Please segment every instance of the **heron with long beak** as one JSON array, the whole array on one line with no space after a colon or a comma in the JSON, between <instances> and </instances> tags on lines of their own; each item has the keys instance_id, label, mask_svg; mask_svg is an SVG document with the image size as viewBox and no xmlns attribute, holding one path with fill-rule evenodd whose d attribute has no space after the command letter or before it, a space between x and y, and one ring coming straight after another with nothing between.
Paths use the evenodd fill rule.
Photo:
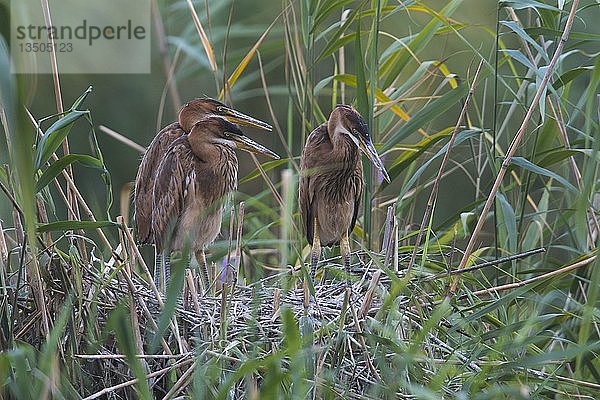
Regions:
<instances>
[{"instance_id":1,"label":"heron with long beak","mask_svg":"<svg viewBox=\"0 0 600 400\"><path fill-rule=\"evenodd\" d=\"M349 236L355 225L361 201L363 186L361 151L365 154L389 183L390 179L380 158L372 142L367 125L362 117L353 107L346 105L338 105L331 113L328 121L312 131L302 153L300 165L299 201L304 230L307 238L312 247L311 254L311 275L314 280L322 246L340 245L340 251L347 273L350 267L350 249Z\"/></svg>"},{"instance_id":2,"label":"heron with long beak","mask_svg":"<svg viewBox=\"0 0 600 400\"><path fill-rule=\"evenodd\" d=\"M184 136L186 141L194 128L197 136L201 136L202 124L207 123L211 126L206 128L215 131L215 120L207 117L222 117L226 122L255 127L264 130L272 130L271 125L235 110L218 101L208 98L199 98L191 101L182 107L178 115L178 121L167 126L158 133L146 150L139 167L135 183L135 197L134 201L135 209L134 221L138 243L144 244L154 244L157 250L155 259L154 278L157 286L165 287L168 279L168 268L161 268L161 259L166 260L161 254L165 238L160 235L157 236L153 230L154 218L158 216L154 202L156 182L162 161L173 151L172 147L175 142ZM202 249L197 249L196 257L203 268L202 272L205 286L208 278L205 256ZM221 179L235 179L234 186L237 181L237 173L229 173L228 177L221 174ZM229 157L233 157L237 170L237 160L229 145L229 150L223 153ZM239 128L235 128L241 142L248 138L239 132ZM180 181L179 185L183 188L190 182ZM208 186L200 189L210 191L213 181ZM244 143L240 143L241 147L245 147ZM232 131L231 125L227 128ZM205 145L211 146L210 142Z\"/></svg>"}]
</instances>

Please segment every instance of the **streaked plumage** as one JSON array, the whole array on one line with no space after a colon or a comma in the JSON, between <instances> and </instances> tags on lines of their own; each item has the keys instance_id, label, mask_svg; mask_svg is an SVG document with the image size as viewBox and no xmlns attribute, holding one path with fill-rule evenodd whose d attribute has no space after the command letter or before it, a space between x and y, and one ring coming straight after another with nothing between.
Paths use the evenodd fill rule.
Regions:
<instances>
[{"instance_id":1,"label":"streaked plumage","mask_svg":"<svg viewBox=\"0 0 600 400\"><path fill-rule=\"evenodd\" d=\"M235 190L237 186L238 161L233 147L220 141L224 131L242 135L241 131L234 125L219 117L206 117L195 125L189 134L176 139L168 149L156 172L156 179L152 196L152 217L151 230L153 234L153 240L159 252L166 250L175 251L182 250L188 241L193 250L198 250L213 242L219 232L222 218L223 205L228 194Z\"/></svg>"},{"instance_id":2,"label":"streaked plumage","mask_svg":"<svg viewBox=\"0 0 600 400\"><path fill-rule=\"evenodd\" d=\"M135 208L134 220L138 242L145 244L154 244L157 250L154 277L158 286L165 286L168 279L170 251L181 250L188 241L199 262L203 266L204 282L208 281L203 248L214 240L220 229L223 203L227 194L235 189L237 182L237 158L233 149L237 147L244 150L277 157L274 153L244 136L235 123L271 130L270 125L234 110L215 100L208 98L191 100L179 112L178 121L163 128L154 138L143 157L136 177L134 202ZM161 278L159 254L162 261L164 274Z\"/></svg>"},{"instance_id":3,"label":"streaked plumage","mask_svg":"<svg viewBox=\"0 0 600 400\"><path fill-rule=\"evenodd\" d=\"M197 98L184 105L178 114L178 121L170 124L158 132L148 147L141 161L135 181L135 196L134 203L135 207L134 222L138 242L142 244L153 244L153 236L151 230L152 206L152 196L156 172L165 153L171 144L184 134L189 133L194 125L208 115L214 115L221 116L232 122L256 127L260 129L271 130L270 125L234 110L219 101L209 98Z\"/></svg>"},{"instance_id":4,"label":"streaked plumage","mask_svg":"<svg viewBox=\"0 0 600 400\"><path fill-rule=\"evenodd\" d=\"M303 151L300 164L301 173L299 187L299 202L305 235L312 246L311 261L311 273L314 277L322 246L330 246L340 244L345 266L349 267L350 259L349 236L355 225L361 201L363 185L361 150L369 157L376 167L382 171L385 178L390 180L372 144L366 123L357 111L350 106L339 105L332 112L327 122L321 125L311 132Z\"/></svg>"}]
</instances>

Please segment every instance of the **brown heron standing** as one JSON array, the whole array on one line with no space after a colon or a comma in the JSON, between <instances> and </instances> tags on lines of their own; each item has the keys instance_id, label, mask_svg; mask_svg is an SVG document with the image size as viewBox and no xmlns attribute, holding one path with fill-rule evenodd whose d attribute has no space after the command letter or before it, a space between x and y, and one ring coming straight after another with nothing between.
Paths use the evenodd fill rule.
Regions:
<instances>
[{"instance_id":1,"label":"brown heron standing","mask_svg":"<svg viewBox=\"0 0 600 400\"><path fill-rule=\"evenodd\" d=\"M321 252L321 247L340 244L340 251L347 272L350 266L350 246L348 237L355 225L361 200L363 185L361 150L389 182L389 176L372 143L366 123L359 113L352 107L347 105L338 105L332 112L327 122L314 129L309 136L301 157L300 168L299 201L305 234L312 247L311 256L311 275L314 280Z\"/></svg>"},{"instance_id":2,"label":"brown heron standing","mask_svg":"<svg viewBox=\"0 0 600 400\"><path fill-rule=\"evenodd\" d=\"M156 244L152 230L153 197L156 175L160 165L161 161L174 141L186 134L190 133L193 127L204 118L208 116L220 116L231 122L255 127L266 130L272 130L271 126L266 123L239 112L214 99L206 98L199 98L191 101L183 106L178 115L178 121L167 126L158 133L146 150L139 167L135 183L135 210L134 221L137 239L142 244ZM161 271L157 248L154 273L154 280L158 285ZM204 252L196 253L199 263L205 266ZM162 268L162 274L166 273L166 268ZM202 272L206 277L206 269ZM162 280L166 282L164 274Z\"/></svg>"},{"instance_id":3,"label":"brown heron standing","mask_svg":"<svg viewBox=\"0 0 600 400\"><path fill-rule=\"evenodd\" d=\"M204 251L205 246L213 242L220 230L223 210L228 195L237 188L238 161L234 149L240 149L278 159L278 155L244 135L238 127L222 117L208 116L196 123L188 134L176 139L169 148L158 166L152 196L152 210L151 229L153 240L165 268L165 280L168 280L170 251L180 251L186 249L202 252L202 267L206 270Z\"/></svg>"}]
</instances>

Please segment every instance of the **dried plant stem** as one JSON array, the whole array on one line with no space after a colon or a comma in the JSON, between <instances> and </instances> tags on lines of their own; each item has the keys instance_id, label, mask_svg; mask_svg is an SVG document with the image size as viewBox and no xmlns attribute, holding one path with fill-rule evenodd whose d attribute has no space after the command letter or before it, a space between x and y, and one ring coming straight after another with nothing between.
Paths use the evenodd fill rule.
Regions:
<instances>
[{"instance_id":1,"label":"dried plant stem","mask_svg":"<svg viewBox=\"0 0 600 400\"><path fill-rule=\"evenodd\" d=\"M474 248L476 242L482 229L488 213L492 206L503 179L519 144L534 113L549 81L567 40L573 23L579 0L574 0L559 43L529 108L527 113L507 152L483 209L468 243L460 263L457 269L462 269L466 267ZM450 298L455 294L458 284L458 276L452 283L448 295Z\"/></svg>"},{"instance_id":2,"label":"dried plant stem","mask_svg":"<svg viewBox=\"0 0 600 400\"><path fill-rule=\"evenodd\" d=\"M170 59L169 58L167 43L165 30L158 4L156 0L152 0L151 5L151 11L153 19L154 30L156 35L157 43L163 66L166 79L165 85L166 85L170 96L174 112L177 113L181 107L181 100L174 77L174 69Z\"/></svg>"},{"instance_id":3,"label":"dried plant stem","mask_svg":"<svg viewBox=\"0 0 600 400\"><path fill-rule=\"evenodd\" d=\"M134 240L129 228L127 226L126 221L122 220L122 229L143 271L147 278L147 281L152 291L153 292L161 310L164 309L164 303L160 294L155 284L151 274ZM176 316L173 316L170 323L171 329L178 342L180 350L180 353L186 353L185 348L181 339ZM127 274L128 282L131 278Z\"/></svg>"},{"instance_id":4,"label":"dried plant stem","mask_svg":"<svg viewBox=\"0 0 600 400\"><path fill-rule=\"evenodd\" d=\"M436 279L442 277L464 273L469 272L480 269L485 267L497 265L507 262L528 257L535 254L541 253L547 250L544 248L535 249L520 253L483 263L459 270L453 270L446 273L435 275L430 279Z\"/></svg>"},{"instance_id":5,"label":"dried plant stem","mask_svg":"<svg viewBox=\"0 0 600 400\"><path fill-rule=\"evenodd\" d=\"M190 367L187 369L167 393L163 398L163 400L171 399L173 396L184 388L192 377L192 373L195 371L196 363L195 360Z\"/></svg>"},{"instance_id":6,"label":"dried plant stem","mask_svg":"<svg viewBox=\"0 0 600 400\"><path fill-rule=\"evenodd\" d=\"M374 272L372 277L367 291L365 294L358 316L359 318L363 318L367 315L372 303L380 278L382 270L378 269L378 270Z\"/></svg>"},{"instance_id":7,"label":"dried plant stem","mask_svg":"<svg viewBox=\"0 0 600 400\"><path fill-rule=\"evenodd\" d=\"M408 265L407 270L410 271L415 262L419 247L427 225L428 225L434 204L435 203L445 168L450 156L450 154L458 133L466 114L470 100L474 93L476 86L484 61L483 58L479 64L474 76L462 109L448 144L448 148L444 155L431 191L421 224Z\"/></svg>"},{"instance_id":8,"label":"dried plant stem","mask_svg":"<svg viewBox=\"0 0 600 400\"><path fill-rule=\"evenodd\" d=\"M381 378L377 370L373 364L371 360L370 354L368 350L361 326L356 310L351 301L348 303L358 337L359 343L366 363L370 371L377 380L381 382ZM352 297L352 293L350 288L345 288L348 294L348 298L351 299Z\"/></svg>"},{"instance_id":9,"label":"dried plant stem","mask_svg":"<svg viewBox=\"0 0 600 400\"><path fill-rule=\"evenodd\" d=\"M51 29L52 23L48 0L41 0L41 5L43 12L45 25L49 33L49 38L51 45L49 54L50 58L55 97L58 115L62 115L64 111L62 99L61 88L56 55L56 49L54 37L51 33ZM80 219L79 210L75 197L71 190L67 188L68 199L74 213L68 218L73 219ZM64 155L70 154L68 138L65 137L62 146ZM82 255L86 254L84 242L81 239L79 242ZM72 179L73 177L72 167L68 165L66 171Z\"/></svg>"},{"instance_id":10,"label":"dried plant stem","mask_svg":"<svg viewBox=\"0 0 600 400\"><path fill-rule=\"evenodd\" d=\"M99 130L103 132L122 143L131 148L143 154L147 149L125 136L103 125L99 125Z\"/></svg>"},{"instance_id":11,"label":"dried plant stem","mask_svg":"<svg viewBox=\"0 0 600 400\"><path fill-rule=\"evenodd\" d=\"M552 97L548 96L548 102L549 106L560 133L564 148L570 151L571 147L566 128L566 125L562 114L560 106L558 101L554 104ZM582 176L577 164L574 156L568 157L574 178L578 189L581 189L581 180ZM537 65L537 61L532 53L528 42L519 35L519 39L523 48L524 48L528 58L532 65ZM600 230L600 225L593 209L593 207L589 206L588 211L596 229L596 230ZM595 241L593 237L593 228L589 223L587 226L588 231L589 245L593 249L595 246ZM509 14L514 21L522 25L516 13L512 7L507 7ZM545 47L545 42L541 45Z\"/></svg>"},{"instance_id":12,"label":"dried plant stem","mask_svg":"<svg viewBox=\"0 0 600 400\"><path fill-rule=\"evenodd\" d=\"M123 360L127 358L127 356L123 354L74 354L73 356L77 358L83 359L98 360ZM134 355L135 358L144 359L181 359L189 357L194 355L194 352L190 352L186 353L173 355L171 354L138 354Z\"/></svg>"},{"instance_id":13,"label":"dried plant stem","mask_svg":"<svg viewBox=\"0 0 600 400\"><path fill-rule=\"evenodd\" d=\"M284 148L287 156L290 162L294 167L295 171L298 172L299 168L285 138L275 113L273 109L263 68L262 60L259 51L257 51L257 59L258 59L261 82L263 89L264 95L274 127L279 137L280 141Z\"/></svg>"},{"instance_id":14,"label":"dried plant stem","mask_svg":"<svg viewBox=\"0 0 600 400\"><path fill-rule=\"evenodd\" d=\"M56 55L55 48L56 48L55 43L54 36L50 33L52 32L50 28L52 24L48 0L41 0L41 6L43 11L44 21L50 35L48 35L51 45L50 58L54 88L55 97L57 108L58 113L62 114L64 111L63 107L61 89ZM67 151L68 149L68 143L67 145Z\"/></svg>"},{"instance_id":15,"label":"dried plant stem","mask_svg":"<svg viewBox=\"0 0 600 400\"><path fill-rule=\"evenodd\" d=\"M204 30L201 22L196 12L193 4L191 0L186 0L191 13L192 18L199 35L210 65L211 71L215 74L215 78L218 80L216 76L217 70L218 70L213 50L209 40Z\"/></svg>"},{"instance_id":16,"label":"dried plant stem","mask_svg":"<svg viewBox=\"0 0 600 400\"><path fill-rule=\"evenodd\" d=\"M472 292L470 295L476 296L498 292L517 288L545 279L558 275L563 274L582 267L587 265L591 263L598 257L594 255L586 259L551 272L527 279L522 281L498 286L486 289L484 289Z\"/></svg>"}]
</instances>

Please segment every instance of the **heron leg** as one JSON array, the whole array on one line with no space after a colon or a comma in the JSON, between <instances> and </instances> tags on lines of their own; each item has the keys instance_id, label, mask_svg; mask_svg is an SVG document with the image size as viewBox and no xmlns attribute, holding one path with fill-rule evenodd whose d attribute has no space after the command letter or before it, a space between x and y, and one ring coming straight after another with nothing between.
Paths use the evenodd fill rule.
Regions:
<instances>
[{"instance_id":1,"label":"heron leg","mask_svg":"<svg viewBox=\"0 0 600 400\"><path fill-rule=\"evenodd\" d=\"M317 269L321 254L321 246L319 234L319 227L318 220L315 216L313 227L313 238L311 254L311 268L310 272L314 284Z\"/></svg>"},{"instance_id":2,"label":"heron leg","mask_svg":"<svg viewBox=\"0 0 600 400\"><path fill-rule=\"evenodd\" d=\"M210 280L208 270L208 266L204 249L196 251L196 258L199 262L201 271L200 272L202 281L203 291L206 295L208 293L210 286Z\"/></svg>"},{"instance_id":3,"label":"heron leg","mask_svg":"<svg viewBox=\"0 0 600 400\"><path fill-rule=\"evenodd\" d=\"M345 269L347 274L347 278L346 282L348 285L348 280L350 276L350 269L351 255L349 239L347 231L341 239L340 244L340 252L342 256Z\"/></svg>"}]
</instances>

